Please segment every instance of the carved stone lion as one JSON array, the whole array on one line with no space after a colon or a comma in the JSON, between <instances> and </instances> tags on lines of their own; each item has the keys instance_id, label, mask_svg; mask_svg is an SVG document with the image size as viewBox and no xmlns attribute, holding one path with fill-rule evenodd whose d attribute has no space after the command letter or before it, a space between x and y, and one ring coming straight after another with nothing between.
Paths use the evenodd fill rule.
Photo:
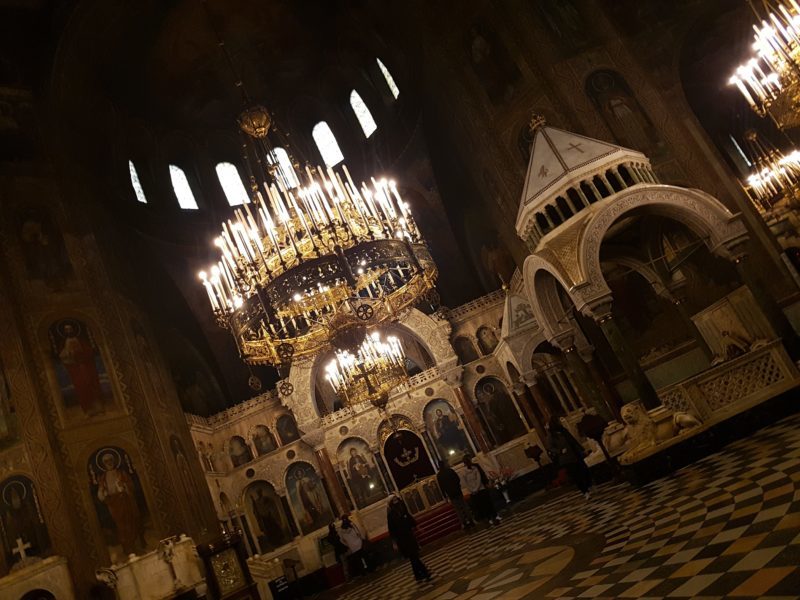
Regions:
<instances>
[{"instance_id":1,"label":"carved stone lion","mask_svg":"<svg viewBox=\"0 0 800 600\"><path fill-rule=\"evenodd\" d=\"M622 458L624 462L633 462L639 454L656 444L656 431L655 424L639 401L629 403L623 406L621 410L621 416L626 425L625 432L625 438L628 444L628 449L623 453Z\"/></svg>"}]
</instances>

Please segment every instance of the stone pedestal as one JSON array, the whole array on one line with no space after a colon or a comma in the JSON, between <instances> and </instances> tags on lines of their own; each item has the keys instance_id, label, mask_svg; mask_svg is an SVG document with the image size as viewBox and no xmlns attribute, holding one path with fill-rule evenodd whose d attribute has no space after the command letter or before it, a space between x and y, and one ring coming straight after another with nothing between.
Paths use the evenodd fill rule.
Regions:
<instances>
[{"instance_id":1,"label":"stone pedestal","mask_svg":"<svg viewBox=\"0 0 800 600\"><path fill-rule=\"evenodd\" d=\"M194 589L200 595L205 593L206 589L201 562L195 550L195 546L191 538L184 535L179 538L170 538L161 542L159 549L140 556L132 556L126 563L97 570L97 578L110 587L115 588L118 600L145 600L153 598L169 598L176 594Z\"/></svg>"},{"instance_id":2,"label":"stone pedestal","mask_svg":"<svg viewBox=\"0 0 800 600\"><path fill-rule=\"evenodd\" d=\"M42 560L34 559L26 566L16 569L8 575L0 579L0 598L17 599L29 592L36 591L45 591L51 593L57 600L76 600L71 577L65 557L52 556Z\"/></svg>"}]
</instances>

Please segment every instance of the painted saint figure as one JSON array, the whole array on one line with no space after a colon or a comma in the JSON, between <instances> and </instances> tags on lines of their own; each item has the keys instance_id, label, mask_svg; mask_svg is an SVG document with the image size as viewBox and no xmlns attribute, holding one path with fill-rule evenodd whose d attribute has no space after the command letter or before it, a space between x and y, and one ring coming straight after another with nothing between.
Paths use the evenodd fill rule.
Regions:
<instances>
[{"instance_id":1,"label":"painted saint figure","mask_svg":"<svg viewBox=\"0 0 800 600\"><path fill-rule=\"evenodd\" d=\"M67 374L70 386L62 381L62 392L66 396L72 393L86 416L93 416L104 412L103 391L98 370L98 364L102 365L88 329L84 323L74 319L64 319L51 326L50 331L55 359Z\"/></svg>"},{"instance_id":2,"label":"painted saint figure","mask_svg":"<svg viewBox=\"0 0 800 600\"><path fill-rule=\"evenodd\" d=\"M122 547L125 554L133 553L140 547L144 547L142 522L135 495L134 483L129 473L121 468L119 456L111 452L106 452L100 456L99 463L102 470L97 479L97 499L107 507L116 528L118 542Z\"/></svg>"}]
</instances>

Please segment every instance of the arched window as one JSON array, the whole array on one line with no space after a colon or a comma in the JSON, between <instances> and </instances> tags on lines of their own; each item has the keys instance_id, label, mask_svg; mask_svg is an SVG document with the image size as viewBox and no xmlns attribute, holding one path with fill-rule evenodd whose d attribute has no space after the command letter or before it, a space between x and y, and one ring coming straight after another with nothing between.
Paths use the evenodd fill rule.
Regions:
<instances>
[{"instance_id":1,"label":"arched window","mask_svg":"<svg viewBox=\"0 0 800 600\"><path fill-rule=\"evenodd\" d=\"M295 170L286 150L281 147L275 147L268 157L270 164L278 163L280 175L283 185L288 189L295 188L300 184Z\"/></svg>"},{"instance_id":2,"label":"arched window","mask_svg":"<svg viewBox=\"0 0 800 600\"><path fill-rule=\"evenodd\" d=\"M142 203L147 204L147 200L145 195L137 172L133 162L129 159L129 170L132 187L135 193L137 200Z\"/></svg>"},{"instance_id":3,"label":"arched window","mask_svg":"<svg viewBox=\"0 0 800 600\"><path fill-rule=\"evenodd\" d=\"M169 165L170 177L173 188L180 207L186 209L196 210L198 207L190 186L185 174L182 169L174 165Z\"/></svg>"},{"instance_id":4,"label":"arched window","mask_svg":"<svg viewBox=\"0 0 800 600\"><path fill-rule=\"evenodd\" d=\"M350 96L350 104L360 124L366 138L368 138L377 128L377 126L371 113L360 95L354 90L352 90Z\"/></svg>"},{"instance_id":5,"label":"arched window","mask_svg":"<svg viewBox=\"0 0 800 600\"><path fill-rule=\"evenodd\" d=\"M315 125L312 131L312 135L326 165L326 166L331 167L337 164L343 160L343 156L338 144L330 128L326 122L322 121Z\"/></svg>"},{"instance_id":6,"label":"arched window","mask_svg":"<svg viewBox=\"0 0 800 600\"><path fill-rule=\"evenodd\" d=\"M248 195L237 168L234 164L227 162L221 162L216 165L215 169L220 183L230 206L236 206L244 204L249 201Z\"/></svg>"},{"instance_id":7,"label":"arched window","mask_svg":"<svg viewBox=\"0 0 800 600\"><path fill-rule=\"evenodd\" d=\"M376 58L377 63L394 98L398 98L400 92L392 76L386 66L382 62L381 60Z\"/></svg>"}]
</instances>

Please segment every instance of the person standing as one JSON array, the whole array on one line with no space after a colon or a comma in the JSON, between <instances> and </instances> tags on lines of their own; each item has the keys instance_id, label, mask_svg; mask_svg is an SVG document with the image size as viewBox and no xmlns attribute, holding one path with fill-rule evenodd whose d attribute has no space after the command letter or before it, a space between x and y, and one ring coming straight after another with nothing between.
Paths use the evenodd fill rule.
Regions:
<instances>
[{"instance_id":1,"label":"person standing","mask_svg":"<svg viewBox=\"0 0 800 600\"><path fill-rule=\"evenodd\" d=\"M414 533L416 522L401 499L392 493L387 506L387 522L389 533L395 545L402 555L409 559L415 579L419 582L432 580L431 574L419 557L419 546Z\"/></svg>"},{"instance_id":2,"label":"person standing","mask_svg":"<svg viewBox=\"0 0 800 600\"><path fill-rule=\"evenodd\" d=\"M330 544L334 551L336 561L342 564L344 578L346 580L348 576L347 569L347 564L345 558L349 549L342 541L334 523L330 523L328 527L328 533L325 537L325 540Z\"/></svg>"},{"instance_id":3,"label":"person standing","mask_svg":"<svg viewBox=\"0 0 800 600\"><path fill-rule=\"evenodd\" d=\"M584 460L584 449L564 427L558 419L552 418L548 425L548 451L553 461L566 470L571 480L578 488L587 500L590 496L589 492L592 482L590 471Z\"/></svg>"},{"instance_id":4,"label":"person standing","mask_svg":"<svg viewBox=\"0 0 800 600\"><path fill-rule=\"evenodd\" d=\"M499 524L502 519L497 513L491 495L491 491L489 485L489 481L483 469L479 464L472 461L472 457L468 455L464 457L463 463L465 467L463 477L465 486L470 494L473 512L477 518L487 518L490 525L494 525Z\"/></svg>"},{"instance_id":5,"label":"person standing","mask_svg":"<svg viewBox=\"0 0 800 600\"><path fill-rule=\"evenodd\" d=\"M446 459L439 460L439 470L437 474L437 481L442 492L452 505L461 524L462 529L467 529L475 525L472 514L467 504L464 500L460 477L449 465Z\"/></svg>"},{"instance_id":6,"label":"person standing","mask_svg":"<svg viewBox=\"0 0 800 600\"><path fill-rule=\"evenodd\" d=\"M348 513L342 516L339 536L341 540L347 548L347 558L349 569L351 576L357 576L363 574L369 567L364 555L364 539L361 533L355 524L351 522Z\"/></svg>"}]
</instances>

